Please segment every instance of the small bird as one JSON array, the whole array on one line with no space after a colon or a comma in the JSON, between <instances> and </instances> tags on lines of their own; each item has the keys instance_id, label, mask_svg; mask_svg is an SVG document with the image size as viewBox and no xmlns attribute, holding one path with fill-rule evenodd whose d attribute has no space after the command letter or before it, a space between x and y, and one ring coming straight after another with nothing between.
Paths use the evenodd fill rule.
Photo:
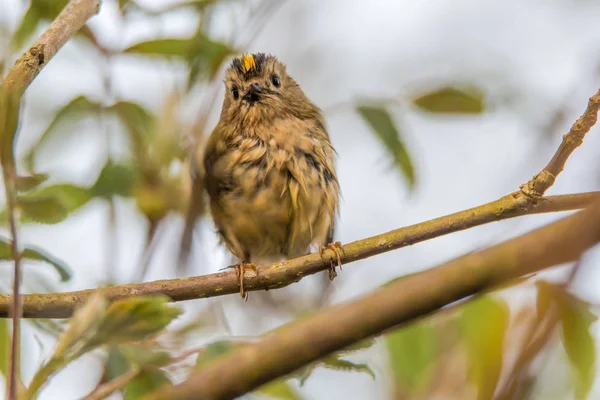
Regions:
<instances>
[{"instance_id":1,"label":"small bird","mask_svg":"<svg viewBox=\"0 0 600 400\"><path fill-rule=\"evenodd\" d=\"M274 56L258 53L244 55L234 58L227 70L224 82L226 90L219 122L208 139L204 152L205 185L210 199L210 208L219 236L231 253L239 259L240 263L226 268L235 268L238 276L241 296L246 300L247 294L244 289L244 269L256 270L256 264L275 262L308 254L312 246L319 246L322 256L325 249L334 250L340 267L340 242L332 243L336 217L338 213L340 189L334 165L336 153L330 141L322 111L307 98L296 81L289 76L284 65ZM336 276L335 266L332 262L329 272L330 280Z\"/></svg>"}]
</instances>

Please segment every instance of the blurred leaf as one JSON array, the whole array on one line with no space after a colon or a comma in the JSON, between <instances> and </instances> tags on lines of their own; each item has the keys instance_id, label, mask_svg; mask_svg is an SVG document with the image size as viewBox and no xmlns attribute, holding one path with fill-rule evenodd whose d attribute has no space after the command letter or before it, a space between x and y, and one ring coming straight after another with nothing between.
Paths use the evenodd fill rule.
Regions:
<instances>
[{"instance_id":1,"label":"blurred leaf","mask_svg":"<svg viewBox=\"0 0 600 400\"><path fill-rule=\"evenodd\" d=\"M102 169L96 181L90 190L94 196L108 198L115 196L129 197L133 194L133 190L135 183L135 171L133 171L132 167L120 164L116 164L109 160Z\"/></svg>"},{"instance_id":2,"label":"blurred leaf","mask_svg":"<svg viewBox=\"0 0 600 400\"><path fill-rule=\"evenodd\" d=\"M31 196L43 198L52 198L59 202L64 209L69 213L76 211L78 209L87 203L93 197L89 189L69 184L57 184L44 187L31 193Z\"/></svg>"},{"instance_id":3,"label":"blurred leaf","mask_svg":"<svg viewBox=\"0 0 600 400\"><path fill-rule=\"evenodd\" d=\"M63 129L58 129L62 124L68 121L72 121L82 119L86 117L91 116L100 111L102 107L100 103L94 102L83 96L79 96L68 103L58 110L50 124L33 147L30 150L25 157L26 162L31 170L33 167L34 160L37 154L50 139L64 135L67 131Z\"/></svg>"},{"instance_id":4,"label":"blurred leaf","mask_svg":"<svg viewBox=\"0 0 600 400\"><path fill-rule=\"evenodd\" d=\"M478 389L478 400L492 399L499 379L503 361L503 351L504 339L509 320L509 312L508 307L504 301L492 298L488 296L483 296L464 305L459 322L462 329L464 341L468 351L469 365L469 379L476 384Z\"/></svg>"},{"instance_id":5,"label":"blurred leaf","mask_svg":"<svg viewBox=\"0 0 600 400\"><path fill-rule=\"evenodd\" d=\"M188 56L192 42L190 38L184 39L178 39L168 38L166 39L156 39L138 43L125 49L123 53L132 53L146 55L166 57L176 57L185 58Z\"/></svg>"},{"instance_id":6,"label":"blurred leaf","mask_svg":"<svg viewBox=\"0 0 600 400\"><path fill-rule=\"evenodd\" d=\"M289 400L301 400L302 398L298 392L289 385L289 383L282 379L279 379L266 384L258 388L257 392L270 398L276 399Z\"/></svg>"},{"instance_id":7,"label":"blurred leaf","mask_svg":"<svg viewBox=\"0 0 600 400\"><path fill-rule=\"evenodd\" d=\"M171 357L170 353L164 350L149 348L147 346L136 344L123 344L118 347L119 350L127 360L139 366L145 367L146 366L163 366Z\"/></svg>"},{"instance_id":8,"label":"blurred leaf","mask_svg":"<svg viewBox=\"0 0 600 400\"><path fill-rule=\"evenodd\" d=\"M363 105L356 108L357 111L361 116L371 127L385 146L387 150L391 152L395 163L400 169L407 181L411 189L414 188L416 179L413 164L409 154L389 113L385 108Z\"/></svg>"},{"instance_id":9,"label":"blurred leaf","mask_svg":"<svg viewBox=\"0 0 600 400\"><path fill-rule=\"evenodd\" d=\"M72 275L70 268L61 260L47 253L43 250L34 246L25 246L22 253L22 258L37 261L43 261L53 266L59 274L63 282L69 280ZM0 260L12 260L12 254L11 243L9 239L0 236Z\"/></svg>"},{"instance_id":10,"label":"blurred leaf","mask_svg":"<svg viewBox=\"0 0 600 400\"><path fill-rule=\"evenodd\" d=\"M405 388L410 391L414 391L424 386L429 383L432 377L433 368L431 368L432 364L435 360L438 353L438 335L434 327L430 323L419 321L419 322L408 324L389 334L385 338L388 350L392 370L397 381Z\"/></svg>"},{"instance_id":11,"label":"blurred leaf","mask_svg":"<svg viewBox=\"0 0 600 400\"><path fill-rule=\"evenodd\" d=\"M367 364L359 363L354 363L350 361L338 358L331 357L327 357L321 362L320 366L330 369L338 371L351 372L356 372L365 373L369 375L375 380L375 375L371 368Z\"/></svg>"},{"instance_id":12,"label":"blurred leaf","mask_svg":"<svg viewBox=\"0 0 600 400\"><path fill-rule=\"evenodd\" d=\"M596 349L593 336L591 332L591 324L596 321L597 317L589 310L588 305L573 296L564 290L559 301L559 310L562 323L562 338L564 346L574 372L575 378L575 385L576 399L586 399L594 383L595 375Z\"/></svg>"},{"instance_id":13,"label":"blurred leaf","mask_svg":"<svg viewBox=\"0 0 600 400\"><path fill-rule=\"evenodd\" d=\"M198 31L193 39L189 57L190 71L188 79L188 89L192 87L195 82L200 78L205 77L209 79L213 79L219 70L220 67L227 58L232 55L239 52L226 44L212 40L201 31Z\"/></svg>"},{"instance_id":14,"label":"blurred leaf","mask_svg":"<svg viewBox=\"0 0 600 400\"><path fill-rule=\"evenodd\" d=\"M6 90L0 84L0 161L3 167L13 169L14 167L14 142L18 128L20 99L19 90Z\"/></svg>"},{"instance_id":15,"label":"blurred leaf","mask_svg":"<svg viewBox=\"0 0 600 400\"><path fill-rule=\"evenodd\" d=\"M32 5L31 5L26 12L21 21L19 25L15 31L11 39L11 46L14 50L22 48L29 39L33 34L40 23L41 17L38 9Z\"/></svg>"},{"instance_id":16,"label":"blurred leaf","mask_svg":"<svg viewBox=\"0 0 600 400\"><path fill-rule=\"evenodd\" d=\"M78 353L80 348L85 347L85 341L96 335L108 306L108 302L98 291L87 299L83 306L77 309L70 320L69 326L63 333L59 339L56 346L53 357L58 358L70 353Z\"/></svg>"},{"instance_id":17,"label":"blurred leaf","mask_svg":"<svg viewBox=\"0 0 600 400\"><path fill-rule=\"evenodd\" d=\"M9 319L5 318L0 319L0 372L5 378L8 376L9 362L10 349L11 339L11 335L9 327Z\"/></svg>"},{"instance_id":18,"label":"blurred leaf","mask_svg":"<svg viewBox=\"0 0 600 400\"><path fill-rule=\"evenodd\" d=\"M357 352L363 350L365 350L373 346L376 342L375 338L371 338L361 341L357 342L343 349L336 352L336 354L342 355L346 355Z\"/></svg>"},{"instance_id":19,"label":"blurred leaf","mask_svg":"<svg viewBox=\"0 0 600 400\"><path fill-rule=\"evenodd\" d=\"M124 387L124 400L137 400L142 398L146 395L154 392L164 385L170 385L172 384L166 373L162 370L157 368L143 368L137 376Z\"/></svg>"},{"instance_id":20,"label":"blurred leaf","mask_svg":"<svg viewBox=\"0 0 600 400\"><path fill-rule=\"evenodd\" d=\"M413 103L422 109L429 112L436 113L457 113L480 114L484 112L484 98L483 93L479 90L474 88L464 89L460 89L453 87L443 87L437 90L420 96L414 99Z\"/></svg>"},{"instance_id":21,"label":"blurred leaf","mask_svg":"<svg viewBox=\"0 0 600 400\"><path fill-rule=\"evenodd\" d=\"M113 302L108 308L98 328L97 334L88 342L87 347L92 348L102 344L115 343L120 343L130 341L138 341L146 338L159 332L180 315L181 310L170 305L168 297L160 295L154 296L144 296L127 298Z\"/></svg>"},{"instance_id":22,"label":"blurred leaf","mask_svg":"<svg viewBox=\"0 0 600 400\"><path fill-rule=\"evenodd\" d=\"M153 125L154 115L144 107L139 104L134 102L121 101L108 108L109 111L114 111L126 129L130 139L132 141L134 152L136 153L138 161L144 161L140 157L145 150L147 141Z\"/></svg>"},{"instance_id":23,"label":"blurred leaf","mask_svg":"<svg viewBox=\"0 0 600 400\"><path fill-rule=\"evenodd\" d=\"M196 368L201 368L207 365L219 357L227 353L235 348L236 344L230 341L224 341L217 341L212 343L205 347L203 351L199 353L196 362Z\"/></svg>"},{"instance_id":24,"label":"blurred leaf","mask_svg":"<svg viewBox=\"0 0 600 400\"><path fill-rule=\"evenodd\" d=\"M48 22L54 20L59 13L66 5L69 0L30 0L30 5L14 34L11 43L12 49L18 49L24 46L33 34L41 22ZM80 29L77 35L82 35L90 40L94 44L98 44L91 31L85 26Z\"/></svg>"},{"instance_id":25,"label":"blurred leaf","mask_svg":"<svg viewBox=\"0 0 600 400\"><path fill-rule=\"evenodd\" d=\"M53 224L63 221L68 215L68 211L57 198L46 196L18 196L18 205L22 212L23 222L34 222L48 224Z\"/></svg>"},{"instance_id":26,"label":"blurred leaf","mask_svg":"<svg viewBox=\"0 0 600 400\"><path fill-rule=\"evenodd\" d=\"M17 190L23 192L31 190L35 188L46 180L47 180L48 176L47 174L33 174L35 175L23 176L16 176L16 184Z\"/></svg>"},{"instance_id":27,"label":"blurred leaf","mask_svg":"<svg viewBox=\"0 0 600 400\"><path fill-rule=\"evenodd\" d=\"M50 377L69 363L87 351L85 347L87 340L95 335L103 314L106 309L108 302L97 292L91 295L83 305L75 311L67 329L63 333L58 340L52 357L39 368L35 373L27 390L28 394L27 398L35 399L39 391L48 381Z\"/></svg>"}]
</instances>

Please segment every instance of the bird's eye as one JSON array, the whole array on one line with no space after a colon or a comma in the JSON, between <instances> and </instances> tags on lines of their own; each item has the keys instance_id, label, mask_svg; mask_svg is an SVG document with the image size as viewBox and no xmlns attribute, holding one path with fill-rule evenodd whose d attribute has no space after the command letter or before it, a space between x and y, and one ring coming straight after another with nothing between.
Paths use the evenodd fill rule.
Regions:
<instances>
[{"instance_id":1,"label":"bird's eye","mask_svg":"<svg viewBox=\"0 0 600 400\"><path fill-rule=\"evenodd\" d=\"M280 79L277 75L273 75L271 79L272 83L275 87L280 87L281 84Z\"/></svg>"},{"instance_id":2,"label":"bird's eye","mask_svg":"<svg viewBox=\"0 0 600 400\"><path fill-rule=\"evenodd\" d=\"M237 87L233 87L231 90L232 95L235 100L237 100L239 97L239 89Z\"/></svg>"}]
</instances>

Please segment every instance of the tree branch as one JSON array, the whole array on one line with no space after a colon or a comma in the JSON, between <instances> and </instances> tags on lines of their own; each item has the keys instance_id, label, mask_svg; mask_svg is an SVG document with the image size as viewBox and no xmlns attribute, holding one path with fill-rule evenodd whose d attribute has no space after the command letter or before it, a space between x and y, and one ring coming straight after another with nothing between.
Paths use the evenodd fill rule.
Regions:
<instances>
[{"instance_id":1,"label":"tree branch","mask_svg":"<svg viewBox=\"0 0 600 400\"><path fill-rule=\"evenodd\" d=\"M590 98L586 110L576 121L572 126L568 133L563 136L563 140L553 157L543 170L521 187L522 192L533 198L540 198L554 183L556 178L562 171L568 158L575 149L581 145L585 136L597 121L600 104L600 90Z\"/></svg>"},{"instance_id":2,"label":"tree branch","mask_svg":"<svg viewBox=\"0 0 600 400\"><path fill-rule=\"evenodd\" d=\"M563 211L583 208L600 198L600 192L544 197L534 203L519 191L492 202L463 211L353 242L343 246L342 263L346 264L372 256L448 234L492 222L529 214ZM235 271L230 271L194 277L115 286L104 288L61 293L23 295L23 316L27 318L69 318L76 307L84 303L87 298L98 290L102 290L104 295L111 300L141 295L163 294L176 301L204 298L236 293L240 290ZM284 287L298 281L304 277L328 269L331 262L336 262L336 255L331 251L326 251L322 256L316 253L290 260L258 268L258 275L247 273L244 282L245 289L254 291ZM10 295L0 295L0 317L7 316L12 299Z\"/></svg>"},{"instance_id":3,"label":"tree branch","mask_svg":"<svg viewBox=\"0 0 600 400\"><path fill-rule=\"evenodd\" d=\"M204 369L194 372L181 384L160 391L148 399L231 399L248 392L271 380L290 373L300 367L361 340L365 339L418 317L425 316L447 305L516 278L559 264L575 260L586 250L600 241L600 201L587 209L529 233L484 250L472 253L426 271L401 278L359 300L328 308L306 319L290 323L267 334L258 342L245 345L229 354L222 357Z\"/></svg>"},{"instance_id":4,"label":"tree branch","mask_svg":"<svg viewBox=\"0 0 600 400\"><path fill-rule=\"evenodd\" d=\"M44 33L40 37L15 63L4 79L2 84L4 88L16 90L22 92L28 87L44 67L67 41L71 37L82 27L90 17L98 12L100 7L100 0L71 0L65 7Z\"/></svg>"}]
</instances>

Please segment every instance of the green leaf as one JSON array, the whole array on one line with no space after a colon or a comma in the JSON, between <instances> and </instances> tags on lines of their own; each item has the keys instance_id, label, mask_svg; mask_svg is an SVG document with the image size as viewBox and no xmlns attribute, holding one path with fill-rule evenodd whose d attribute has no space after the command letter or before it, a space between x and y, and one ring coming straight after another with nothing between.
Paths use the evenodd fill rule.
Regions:
<instances>
[{"instance_id":1,"label":"green leaf","mask_svg":"<svg viewBox=\"0 0 600 400\"><path fill-rule=\"evenodd\" d=\"M503 348L505 335L509 320L509 311L505 302L488 296L484 296L465 304L459 319L463 339L468 351L469 369L469 379L478 387L478 400L492 399L499 379L503 361Z\"/></svg>"},{"instance_id":2,"label":"green leaf","mask_svg":"<svg viewBox=\"0 0 600 400\"><path fill-rule=\"evenodd\" d=\"M59 129L64 123L81 119L91 116L100 111L102 107L100 103L91 101L86 96L79 96L68 103L58 110L50 124L34 146L30 150L25 157L26 162L31 170L33 167L33 163L38 152L52 139L56 140L68 130Z\"/></svg>"},{"instance_id":3,"label":"green leaf","mask_svg":"<svg viewBox=\"0 0 600 400\"><path fill-rule=\"evenodd\" d=\"M574 297L574 296L563 290L559 303L559 309L562 326L562 341L574 372L576 399L586 399L594 383L595 377L596 349L593 336L590 330L592 323L596 321L597 317L589 310L588 305Z\"/></svg>"},{"instance_id":4,"label":"green leaf","mask_svg":"<svg viewBox=\"0 0 600 400\"><path fill-rule=\"evenodd\" d=\"M70 362L76 359L90 349L85 347L89 339L95 335L107 306L108 301L96 292L80 307L74 313L67 328L58 339L54 352L51 358L40 367L35 373L27 390L28 398L36 399L38 391L49 381L50 377L66 366Z\"/></svg>"},{"instance_id":5,"label":"green leaf","mask_svg":"<svg viewBox=\"0 0 600 400\"><path fill-rule=\"evenodd\" d=\"M375 375L371 368L367 364L359 363L354 363L350 361L334 357L327 357L321 361L320 366L330 369L338 371L352 372L356 372L365 373L369 375L375 380Z\"/></svg>"},{"instance_id":6,"label":"green leaf","mask_svg":"<svg viewBox=\"0 0 600 400\"><path fill-rule=\"evenodd\" d=\"M113 196L117 196L128 197L132 195L136 179L135 172L132 167L120 164L116 164L109 160L102 169L96 181L91 189L91 193L97 197L110 198Z\"/></svg>"},{"instance_id":7,"label":"green leaf","mask_svg":"<svg viewBox=\"0 0 600 400\"><path fill-rule=\"evenodd\" d=\"M280 380L273 381L262 386L257 389L257 392L270 398L276 399L287 400L301 400L302 398L298 392L294 389L283 379L278 379Z\"/></svg>"},{"instance_id":8,"label":"green leaf","mask_svg":"<svg viewBox=\"0 0 600 400\"><path fill-rule=\"evenodd\" d=\"M438 335L434 327L429 323L421 321L409 324L389 334L385 338L392 370L397 382L409 391L415 391L425 386L431 381L433 369L432 366L438 353Z\"/></svg>"},{"instance_id":9,"label":"green leaf","mask_svg":"<svg viewBox=\"0 0 600 400\"><path fill-rule=\"evenodd\" d=\"M43 250L34 246L28 245L24 247L22 254L22 258L25 259L37 261L42 261L47 263L54 267L59 274L63 282L69 280L72 275L70 268L61 260L49 254ZM0 260L11 260L13 259L12 255L11 242L8 238L0 237Z\"/></svg>"},{"instance_id":10,"label":"green leaf","mask_svg":"<svg viewBox=\"0 0 600 400\"><path fill-rule=\"evenodd\" d=\"M365 350L373 346L376 342L375 338L371 338L361 341L357 342L341 350L336 352L336 354L341 355L346 355L357 352L363 350Z\"/></svg>"},{"instance_id":11,"label":"green leaf","mask_svg":"<svg viewBox=\"0 0 600 400\"><path fill-rule=\"evenodd\" d=\"M68 211L57 198L46 196L18 196L17 201L18 205L22 212L22 217L24 222L34 222L48 224L54 224L63 221L68 215Z\"/></svg>"},{"instance_id":12,"label":"green leaf","mask_svg":"<svg viewBox=\"0 0 600 400\"><path fill-rule=\"evenodd\" d=\"M165 385L170 385L172 384L166 373L162 370L157 368L152 368L143 368L141 372L130 382L124 387L124 400L137 400L143 398L144 396L154 392Z\"/></svg>"},{"instance_id":13,"label":"green leaf","mask_svg":"<svg viewBox=\"0 0 600 400\"><path fill-rule=\"evenodd\" d=\"M359 114L370 126L387 149L392 155L395 163L400 169L404 176L410 188L414 188L416 181L415 173L413 163L398 130L395 125L389 113L385 108L363 105L356 108Z\"/></svg>"},{"instance_id":14,"label":"green leaf","mask_svg":"<svg viewBox=\"0 0 600 400\"><path fill-rule=\"evenodd\" d=\"M91 191L87 188L82 187L69 184L57 184L53 185L47 186L30 193L32 197L47 198L52 198L59 202L64 209L69 213L72 213L87 203L93 198Z\"/></svg>"},{"instance_id":15,"label":"green leaf","mask_svg":"<svg viewBox=\"0 0 600 400\"><path fill-rule=\"evenodd\" d=\"M483 94L480 90L473 88L467 88L461 89L454 87L443 87L435 91L422 95L413 100L414 104L425 111L436 113L450 113L473 114L480 114L484 112L485 107Z\"/></svg>"},{"instance_id":16,"label":"green leaf","mask_svg":"<svg viewBox=\"0 0 600 400\"><path fill-rule=\"evenodd\" d=\"M48 176L47 174L33 174L35 175L23 176L16 176L16 186L17 190L21 192L25 192L31 190L35 188L42 183L47 180Z\"/></svg>"},{"instance_id":17,"label":"green leaf","mask_svg":"<svg viewBox=\"0 0 600 400\"><path fill-rule=\"evenodd\" d=\"M161 331L176 318L180 315L181 310L169 304L169 298L161 295L154 296L144 296L127 298L113 302L108 308L104 316L95 336L87 345L90 349L99 345L111 343L121 343L129 341L137 341L142 340Z\"/></svg>"},{"instance_id":18,"label":"green leaf","mask_svg":"<svg viewBox=\"0 0 600 400\"><path fill-rule=\"evenodd\" d=\"M217 341L212 343L205 347L203 351L199 353L196 362L196 368L200 368L204 367L209 364L216 359L234 349L236 345L233 342L224 340L225 341Z\"/></svg>"},{"instance_id":19,"label":"green leaf","mask_svg":"<svg viewBox=\"0 0 600 400\"><path fill-rule=\"evenodd\" d=\"M155 56L168 57L175 57L186 58L189 54L192 43L190 38L177 39L171 38L165 39L156 39L138 43L125 49L123 53L130 53Z\"/></svg>"},{"instance_id":20,"label":"green leaf","mask_svg":"<svg viewBox=\"0 0 600 400\"><path fill-rule=\"evenodd\" d=\"M9 325L10 320L6 318L0 320L0 372L5 378L8 377L9 363L9 357L10 353L11 335Z\"/></svg>"},{"instance_id":21,"label":"green leaf","mask_svg":"<svg viewBox=\"0 0 600 400\"><path fill-rule=\"evenodd\" d=\"M11 48L15 50L22 48L32 35L33 35L41 20L41 17L38 9L32 5L31 5L26 12L21 21L19 25L13 34L11 40Z\"/></svg>"}]
</instances>

